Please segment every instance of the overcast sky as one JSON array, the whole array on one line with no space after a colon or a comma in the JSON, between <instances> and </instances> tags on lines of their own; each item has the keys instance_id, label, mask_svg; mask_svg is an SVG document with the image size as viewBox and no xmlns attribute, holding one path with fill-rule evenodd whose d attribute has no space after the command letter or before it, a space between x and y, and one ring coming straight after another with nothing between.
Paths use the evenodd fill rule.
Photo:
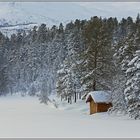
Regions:
<instances>
[{"instance_id":1,"label":"overcast sky","mask_svg":"<svg viewBox=\"0 0 140 140\"><path fill-rule=\"evenodd\" d=\"M91 11L93 12L94 10L99 11L100 11L99 14L99 15L107 17L110 16L116 16L120 18L124 17L133 16L131 17L136 17L137 14L140 13L140 2L79 2L81 3L76 3L85 7Z\"/></svg>"},{"instance_id":2,"label":"overcast sky","mask_svg":"<svg viewBox=\"0 0 140 140\"><path fill-rule=\"evenodd\" d=\"M14 24L16 22L20 22L29 21L35 23L39 23L46 22L46 20L48 24L56 24L62 22L66 22L71 20L80 19L88 19L93 16L100 16L104 18L112 17L116 17L119 19L123 18L127 18L129 16L133 17L135 19L138 13L140 13L140 2L18 2L14 3L0 2L0 19L6 19L6 21L9 21Z\"/></svg>"}]
</instances>

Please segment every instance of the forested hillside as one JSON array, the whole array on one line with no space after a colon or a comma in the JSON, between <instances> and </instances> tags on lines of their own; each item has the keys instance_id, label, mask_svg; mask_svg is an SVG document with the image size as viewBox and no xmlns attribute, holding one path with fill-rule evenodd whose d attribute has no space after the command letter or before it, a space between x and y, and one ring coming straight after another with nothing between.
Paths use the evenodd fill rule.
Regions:
<instances>
[{"instance_id":1,"label":"forested hillside","mask_svg":"<svg viewBox=\"0 0 140 140\"><path fill-rule=\"evenodd\" d=\"M19 32L18 34L14 34L9 38L0 33L0 94L2 95L19 93L23 95L27 94L30 95L39 95L40 100L45 103L49 100L48 96L53 93L55 93L63 100L68 100L69 103L76 102L84 94L94 90L105 90L112 91L113 108L109 111L122 111L129 114L131 118L140 119L140 18L138 14L136 21L129 17L118 22L117 18L112 18L105 19L98 17L93 17L89 20L80 20L76 19L75 22L70 22L64 27L61 22L58 28L55 24L52 28L48 28L46 23L38 27L35 26L29 33L23 32Z\"/></svg>"}]
</instances>

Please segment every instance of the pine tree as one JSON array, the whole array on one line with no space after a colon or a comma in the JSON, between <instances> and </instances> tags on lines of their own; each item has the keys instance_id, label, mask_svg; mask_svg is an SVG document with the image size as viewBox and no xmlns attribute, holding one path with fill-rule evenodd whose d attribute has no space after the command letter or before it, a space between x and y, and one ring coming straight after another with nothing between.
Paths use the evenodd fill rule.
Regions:
<instances>
[{"instance_id":1,"label":"pine tree","mask_svg":"<svg viewBox=\"0 0 140 140\"><path fill-rule=\"evenodd\" d=\"M128 63L128 67L129 67L126 72L127 79L126 88L124 91L125 97L127 104L127 111L130 117L136 119L140 119L140 51L136 51L136 54L135 54L133 59Z\"/></svg>"},{"instance_id":2,"label":"pine tree","mask_svg":"<svg viewBox=\"0 0 140 140\"><path fill-rule=\"evenodd\" d=\"M47 29L45 24L41 24L41 25L38 30L37 35L37 41L41 43L44 43L45 42L47 38L46 37Z\"/></svg>"},{"instance_id":3,"label":"pine tree","mask_svg":"<svg viewBox=\"0 0 140 140\"><path fill-rule=\"evenodd\" d=\"M85 89L86 90L88 91L102 89L108 90L107 82L111 81L111 72L112 70L111 65L113 68L112 58L113 54L112 56L111 39L111 31L110 33L109 31L110 35L106 33L108 33L108 27L106 26L107 24L97 17L94 17L87 25L85 29L84 35L87 43L86 42L87 46L86 51L84 51L84 54L82 54L84 58L83 67L85 67L85 75L83 76L82 83Z\"/></svg>"}]
</instances>

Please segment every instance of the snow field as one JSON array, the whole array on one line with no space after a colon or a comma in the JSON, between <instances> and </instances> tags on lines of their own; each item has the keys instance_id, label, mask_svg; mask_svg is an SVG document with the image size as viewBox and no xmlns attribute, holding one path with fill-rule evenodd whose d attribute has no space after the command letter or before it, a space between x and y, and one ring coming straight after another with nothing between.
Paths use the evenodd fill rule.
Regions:
<instances>
[{"instance_id":1,"label":"snow field","mask_svg":"<svg viewBox=\"0 0 140 140\"><path fill-rule=\"evenodd\" d=\"M140 126L140 121L131 120L126 117L120 117L110 116L106 113L99 113L95 115L88 115L88 104L86 104L82 101L80 101L76 104L68 105L64 102L57 109L53 107L44 105L39 103L38 98L32 97L8 96L10 97L1 97L0 100L0 137L31 137L48 137L52 138L67 137L120 137L140 137L140 132L139 134Z\"/></svg>"}]
</instances>

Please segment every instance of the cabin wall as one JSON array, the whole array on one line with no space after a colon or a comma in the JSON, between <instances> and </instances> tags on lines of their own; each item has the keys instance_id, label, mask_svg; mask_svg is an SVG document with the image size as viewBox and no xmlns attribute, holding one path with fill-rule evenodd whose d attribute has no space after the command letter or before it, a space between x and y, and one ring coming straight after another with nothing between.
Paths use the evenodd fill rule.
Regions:
<instances>
[{"instance_id":1,"label":"cabin wall","mask_svg":"<svg viewBox=\"0 0 140 140\"><path fill-rule=\"evenodd\" d=\"M96 113L97 111L97 105L92 99L90 102L90 115Z\"/></svg>"},{"instance_id":2,"label":"cabin wall","mask_svg":"<svg viewBox=\"0 0 140 140\"><path fill-rule=\"evenodd\" d=\"M97 106L97 112L107 112L110 107L112 107L112 104L110 103L106 104L108 103L98 103Z\"/></svg>"},{"instance_id":3,"label":"cabin wall","mask_svg":"<svg viewBox=\"0 0 140 140\"><path fill-rule=\"evenodd\" d=\"M112 107L112 103L95 103L91 96L90 96L86 102L89 102L90 111L90 115L98 112L107 112L110 107Z\"/></svg>"}]
</instances>

